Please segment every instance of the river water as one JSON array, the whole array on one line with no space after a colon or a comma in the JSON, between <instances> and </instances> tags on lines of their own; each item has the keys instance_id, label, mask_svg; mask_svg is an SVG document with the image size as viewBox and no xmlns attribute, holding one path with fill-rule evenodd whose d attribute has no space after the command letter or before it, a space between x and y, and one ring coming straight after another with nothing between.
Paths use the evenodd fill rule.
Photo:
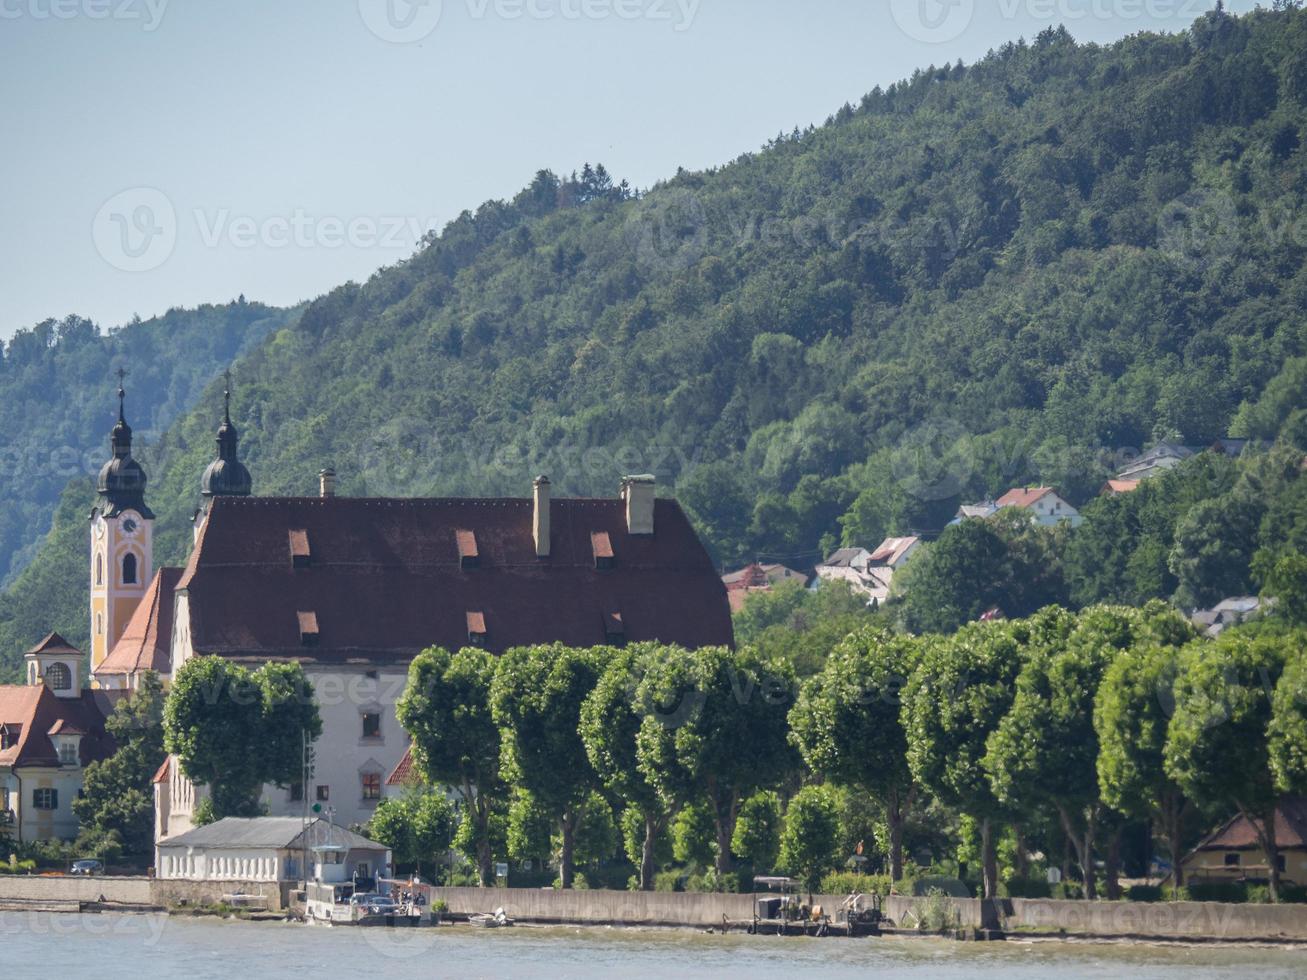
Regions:
<instances>
[{"instance_id":1,"label":"river water","mask_svg":"<svg viewBox=\"0 0 1307 980\"><path fill-rule=\"evenodd\" d=\"M1072 980L1125 977L1200 980L1256 976L1260 980L1307 976L1307 951L1275 948L1204 948L1066 944L1054 942L961 943L910 939L818 939L706 935L686 931L531 928L484 930L463 926L424 930L349 929L182 918L163 916L69 915L0 912L0 976L17 978L38 977L62 980L94 975L98 980L144 980L153 976L221 980L259 980L277 977L480 977L673 978L744 976L754 980L800 976L901 978L1018 978Z\"/></svg>"}]
</instances>

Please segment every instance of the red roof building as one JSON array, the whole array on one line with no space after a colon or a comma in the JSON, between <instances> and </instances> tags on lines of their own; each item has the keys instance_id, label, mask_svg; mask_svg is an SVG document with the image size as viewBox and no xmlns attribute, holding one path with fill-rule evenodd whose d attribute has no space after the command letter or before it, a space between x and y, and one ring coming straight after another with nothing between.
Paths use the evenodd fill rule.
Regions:
<instances>
[{"instance_id":1,"label":"red roof building","mask_svg":"<svg viewBox=\"0 0 1307 980\"><path fill-rule=\"evenodd\" d=\"M102 687L135 690L146 672L152 671L164 677L171 673L171 646L174 612L174 592L182 573L182 568L167 567L159 569L118 640L105 660L96 668L95 677Z\"/></svg>"}]
</instances>

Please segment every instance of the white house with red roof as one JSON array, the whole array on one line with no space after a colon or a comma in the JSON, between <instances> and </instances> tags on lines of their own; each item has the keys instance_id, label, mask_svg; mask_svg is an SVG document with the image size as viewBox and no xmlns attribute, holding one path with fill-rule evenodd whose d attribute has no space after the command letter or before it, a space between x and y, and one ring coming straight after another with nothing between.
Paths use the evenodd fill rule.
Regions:
<instances>
[{"instance_id":1,"label":"white house with red roof","mask_svg":"<svg viewBox=\"0 0 1307 980\"><path fill-rule=\"evenodd\" d=\"M1019 509L1029 515L1036 524L1049 527L1064 523L1076 526L1083 522L1083 518L1073 506L1067 502L1051 487L1042 486L1029 488L1017 488L1008 491L995 502L999 510L1010 507Z\"/></svg>"}]
</instances>

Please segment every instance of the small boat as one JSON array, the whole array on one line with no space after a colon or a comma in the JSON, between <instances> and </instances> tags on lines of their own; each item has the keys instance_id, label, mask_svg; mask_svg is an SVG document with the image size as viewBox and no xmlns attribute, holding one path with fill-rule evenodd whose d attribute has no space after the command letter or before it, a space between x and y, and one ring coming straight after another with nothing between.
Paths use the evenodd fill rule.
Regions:
<instances>
[{"instance_id":1,"label":"small boat","mask_svg":"<svg viewBox=\"0 0 1307 980\"><path fill-rule=\"evenodd\" d=\"M471 915L468 920L469 924L490 928L512 927L516 922L504 912L501 906L492 913L483 913Z\"/></svg>"}]
</instances>

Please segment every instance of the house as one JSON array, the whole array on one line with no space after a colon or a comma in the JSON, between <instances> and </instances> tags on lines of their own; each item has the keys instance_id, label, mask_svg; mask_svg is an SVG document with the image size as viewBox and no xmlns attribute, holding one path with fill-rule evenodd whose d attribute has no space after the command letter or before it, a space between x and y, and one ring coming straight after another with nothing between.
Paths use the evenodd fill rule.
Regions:
<instances>
[{"instance_id":1,"label":"house","mask_svg":"<svg viewBox=\"0 0 1307 980\"><path fill-rule=\"evenodd\" d=\"M330 848L341 880L378 877L388 873L393 861L388 847L321 818L307 822L301 817L225 818L156 843L156 870L158 879L165 882L228 883L229 890L261 894L281 907L289 905L289 891L305 878L301 870Z\"/></svg>"},{"instance_id":2,"label":"house","mask_svg":"<svg viewBox=\"0 0 1307 980\"><path fill-rule=\"evenodd\" d=\"M0 685L0 829L19 842L76 838L80 826L71 806L82 790L84 769L90 763L107 757L113 750L113 741L105 730L105 718L112 710L112 700L103 692L83 691L81 681L82 654L54 632L25 654L26 685Z\"/></svg>"},{"instance_id":3,"label":"house","mask_svg":"<svg viewBox=\"0 0 1307 980\"><path fill-rule=\"evenodd\" d=\"M881 605L889 598L893 575L910 561L920 545L920 538L915 536L886 538L873 552L860 548L843 548L836 551L815 569L820 580L847 582L855 592L867 597L869 605Z\"/></svg>"},{"instance_id":4,"label":"house","mask_svg":"<svg viewBox=\"0 0 1307 980\"><path fill-rule=\"evenodd\" d=\"M1240 813L1231 818L1190 852L1182 861L1186 881L1265 881L1269 874L1269 863L1257 840L1256 828ZM1278 803L1275 813L1275 835L1282 883L1307 885L1307 799L1287 798Z\"/></svg>"},{"instance_id":5,"label":"house","mask_svg":"<svg viewBox=\"0 0 1307 980\"><path fill-rule=\"evenodd\" d=\"M1257 596L1228 597L1208 610L1195 610L1190 616L1191 622L1204 631L1207 636L1214 638L1222 633L1225 629L1261 615L1267 603Z\"/></svg>"},{"instance_id":6,"label":"house","mask_svg":"<svg viewBox=\"0 0 1307 980\"><path fill-rule=\"evenodd\" d=\"M1077 527L1083 520L1078 511L1058 495L1052 487L1013 488L1000 497L996 502L998 509L1009 507L1020 509L1029 515L1036 524L1043 526L1054 526L1066 522Z\"/></svg>"},{"instance_id":7,"label":"house","mask_svg":"<svg viewBox=\"0 0 1307 980\"><path fill-rule=\"evenodd\" d=\"M1195 455L1195 449L1168 442L1161 442L1145 453L1137 457L1115 475L1117 479L1136 481L1150 478L1171 469Z\"/></svg>"},{"instance_id":8,"label":"house","mask_svg":"<svg viewBox=\"0 0 1307 980\"><path fill-rule=\"evenodd\" d=\"M807 584L809 576L780 564L755 562L740 569L722 576L722 581L727 591L728 599L732 613L739 612L748 596L757 592L770 592L775 585L787 582L793 582L803 585Z\"/></svg>"},{"instance_id":9,"label":"house","mask_svg":"<svg viewBox=\"0 0 1307 980\"><path fill-rule=\"evenodd\" d=\"M399 762L386 778L383 790L383 796L387 798L401 796L408 790L419 785L421 781L414 767L411 745L405 751Z\"/></svg>"},{"instance_id":10,"label":"house","mask_svg":"<svg viewBox=\"0 0 1307 980\"><path fill-rule=\"evenodd\" d=\"M997 503L988 499L979 503L961 506L950 524L958 524L966 520L977 519L986 519L994 515L998 509Z\"/></svg>"},{"instance_id":11,"label":"house","mask_svg":"<svg viewBox=\"0 0 1307 980\"><path fill-rule=\"evenodd\" d=\"M1132 492L1138 488L1141 482L1139 479L1109 479L1100 490L1100 496L1115 496Z\"/></svg>"}]
</instances>

